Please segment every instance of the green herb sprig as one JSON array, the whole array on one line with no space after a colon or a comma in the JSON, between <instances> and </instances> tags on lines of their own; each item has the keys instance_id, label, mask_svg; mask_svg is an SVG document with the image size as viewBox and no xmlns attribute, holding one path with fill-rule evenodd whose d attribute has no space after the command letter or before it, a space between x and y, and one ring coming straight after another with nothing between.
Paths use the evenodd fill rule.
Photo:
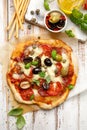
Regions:
<instances>
[{"instance_id":1,"label":"green herb sprig","mask_svg":"<svg viewBox=\"0 0 87 130\"><path fill-rule=\"evenodd\" d=\"M75 37L74 32L73 34L72 30L65 30L65 33L70 37Z\"/></svg>"},{"instance_id":2,"label":"green herb sprig","mask_svg":"<svg viewBox=\"0 0 87 130\"><path fill-rule=\"evenodd\" d=\"M80 27L80 29L87 32L87 14L83 14L83 13L76 9L73 9L71 15L70 16L70 20L74 23Z\"/></svg>"},{"instance_id":3,"label":"green herb sprig","mask_svg":"<svg viewBox=\"0 0 87 130\"><path fill-rule=\"evenodd\" d=\"M22 129L26 123L26 122L22 114L23 114L23 109L21 108L15 108L11 110L8 114L10 116L15 116L17 118L16 123L18 129Z\"/></svg>"},{"instance_id":4,"label":"green herb sprig","mask_svg":"<svg viewBox=\"0 0 87 130\"><path fill-rule=\"evenodd\" d=\"M49 11L50 9L49 4L49 0L44 0L44 8Z\"/></svg>"}]
</instances>

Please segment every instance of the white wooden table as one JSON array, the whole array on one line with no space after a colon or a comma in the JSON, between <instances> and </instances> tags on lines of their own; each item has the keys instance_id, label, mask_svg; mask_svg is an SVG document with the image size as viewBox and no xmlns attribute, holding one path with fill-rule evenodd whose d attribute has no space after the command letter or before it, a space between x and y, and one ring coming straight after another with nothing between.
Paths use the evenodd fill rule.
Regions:
<instances>
[{"instance_id":1,"label":"white wooden table","mask_svg":"<svg viewBox=\"0 0 87 130\"><path fill-rule=\"evenodd\" d=\"M70 99L63 104L61 106L49 111L39 110L41 111L35 112L31 112L24 115L26 120L26 124L23 130L87 130L87 91L85 91L85 92ZM15 123L15 121L16 121L14 117L8 117L7 114L11 107L11 105L9 101L9 97L7 96L6 89L3 85L2 87L1 73L0 75L0 130L17 130ZM0 46L4 45L5 42L7 38L6 30L5 29L10 18L6 16L8 15L7 14L11 12L12 9L13 11L12 2L11 0L1 0L0 3ZM34 30L37 29L37 33L41 31L42 32L44 32L44 30L37 27L32 26L32 28L31 30L27 30L27 24L25 24L24 27L24 32L20 32L20 35L31 34L29 33L34 33ZM79 50L80 50L86 46L82 44L83 45L79 45ZM87 51L85 51L83 57L82 57L85 61L84 56L85 54L87 57ZM84 62L86 66L85 68L87 68L87 63ZM0 74L1 72L1 65L0 67ZM7 9L7 5L9 5L8 7ZM9 17L11 15L10 13ZM87 87L87 84L85 84L86 85ZM85 71L87 71L86 69Z\"/></svg>"}]
</instances>

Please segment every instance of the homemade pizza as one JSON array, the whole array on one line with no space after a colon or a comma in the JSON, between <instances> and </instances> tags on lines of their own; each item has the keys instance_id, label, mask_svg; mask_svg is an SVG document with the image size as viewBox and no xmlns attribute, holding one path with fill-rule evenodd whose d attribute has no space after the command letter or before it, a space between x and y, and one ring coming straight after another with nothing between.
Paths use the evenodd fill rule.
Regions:
<instances>
[{"instance_id":1,"label":"homemade pizza","mask_svg":"<svg viewBox=\"0 0 87 130\"><path fill-rule=\"evenodd\" d=\"M21 103L28 104L36 104L40 107L44 109L51 109L55 107L64 102L68 95L70 91L75 85L76 82L78 69L75 57L72 50L67 44L62 41L58 40L32 40L22 43L18 43L15 48L10 58L10 61L7 74L7 80L8 84L12 91L16 100Z\"/></svg>"}]
</instances>

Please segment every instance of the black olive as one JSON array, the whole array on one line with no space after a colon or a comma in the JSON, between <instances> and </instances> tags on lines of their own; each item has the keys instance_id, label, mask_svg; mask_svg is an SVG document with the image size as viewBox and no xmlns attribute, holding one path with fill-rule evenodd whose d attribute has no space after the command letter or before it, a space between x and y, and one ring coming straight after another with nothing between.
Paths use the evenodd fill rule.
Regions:
<instances>
[{"instance_id":1,"label":"black olive","mask_svg":"<svg viewBox=\"0 0 87 130\"><path fill-rule=\"evenodd\" d=\"M35 61L39 62L38 63L38 67L41 66L41 59L38 55L35 59Z\"/></svg>"},{"instance_id":2,"label":"black olive","mask_svg":"<svg viewBox=\"0 0 87 130\"><path fill-rule=\"evenodd\" d=\"M42 84L43 89L46 90L49 88L49 84L45 82Z\"/></svg>"},{"instance_id":3,"label":"black olive","mask_svg":"<svg viewBox=\"0 0 87 130\"><path fill-rule=\"evenodd\" d=\"M55 29L57 25L56 23L52 23L48 21L48 25L49 25L51 30Z\"/></svg>"},{"instance_id":4,"label":"black olive","mask_svg":"<svg viewBox=\"0 0 87 130\"><path fill-rule=\"evenodd\" d=\"M41 72L41 68L39 67L37 67L32 70L33 74L39 74L37 73Z\"/></svg>"},{"instance_id":5,"label":"black olive","mask_svg":"<svg viewBox=\"0 0 87 130\"><path fill-rule=\"evenodd\" d=\"M26 64L30 62L32 62L33 58L31 57L27 57L23 59L23 62Z\"/></svg>"},{"instance_id":6,"label":"black olive","mask_svg":"<svg viewBox=\"0 0 87 130\"><path fill-rule=\"evenodd\" d=\"M63 19L59 20L57 23L57 26L62 27L64 27L65 23L65 20L61 20Z\"/></svg>"},{"instance_id":7,"label":"black olive","mask_svg":"<svg viewBox=\"0 0 87 130\"><path fill-rule=\"evenodd\" d=\"M51 66L52 64L51 60L48 58L47 57L44 61L45 65L47 66Z\"/></svg>"}]
</instances>

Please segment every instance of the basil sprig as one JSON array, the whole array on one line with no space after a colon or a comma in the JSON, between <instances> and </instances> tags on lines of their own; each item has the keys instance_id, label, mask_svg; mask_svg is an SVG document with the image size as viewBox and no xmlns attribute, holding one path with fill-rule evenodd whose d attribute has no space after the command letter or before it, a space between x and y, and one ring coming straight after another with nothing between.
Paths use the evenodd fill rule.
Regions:
<instances>
[{"instance_id":1,"label":"basil sprig","mask_svg":"<svg viewBox=\"0 0 87 130\"><path fill-rule=\"evenodd\" d=\"M17 117L16 124L18 129L22 129L26 123L26 122L23 116L22 117L23 111L23 109L21 108L15 108L11 110L8 114L9 116L13 116Z\"/></svg>"}]
</instances>

